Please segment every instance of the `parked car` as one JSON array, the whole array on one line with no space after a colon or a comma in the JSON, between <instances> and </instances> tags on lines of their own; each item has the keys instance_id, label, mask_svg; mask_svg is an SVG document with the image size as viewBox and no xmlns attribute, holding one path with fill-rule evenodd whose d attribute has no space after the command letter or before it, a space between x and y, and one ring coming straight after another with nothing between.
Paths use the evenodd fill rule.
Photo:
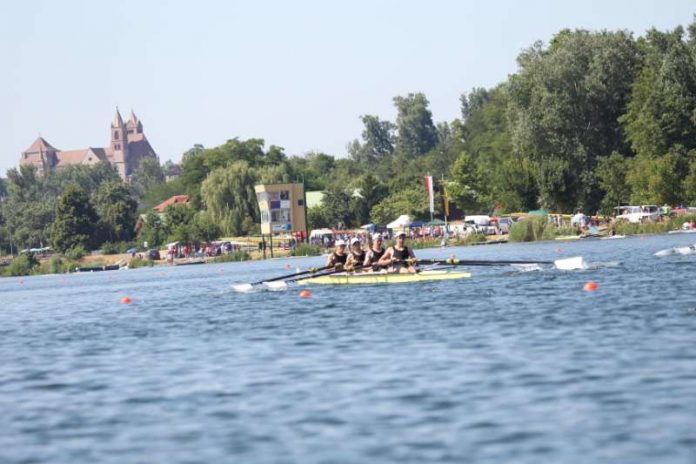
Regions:
<instances>
[{"instance_id":1,"label":"parked car","mask_svg":"<svg viewBox=\"0 0 696 464\"><path fill-rule=\"evenodd\" d=\"M498 227L500 234L509 234L510 230L512 226L513 222L512 218L508 217L500 217L502 218L498 218Z\"/></svg>"},{"instance_id":2,"label":"parked car","mask_svg":"<svg viewBox=\"0 0 696 464\"><path fill-rule=\"evenodd\" d=\"M147 258L150 260L161 260L159 250L155 249L149 249L147 253Z\"/></svg>"}]
</instances>

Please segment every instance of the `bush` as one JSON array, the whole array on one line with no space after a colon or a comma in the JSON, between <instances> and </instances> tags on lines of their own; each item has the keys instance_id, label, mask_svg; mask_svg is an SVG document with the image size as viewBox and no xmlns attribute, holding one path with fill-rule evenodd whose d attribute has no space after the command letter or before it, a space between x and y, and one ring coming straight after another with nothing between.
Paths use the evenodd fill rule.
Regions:
<instances>
[{"instance_id":1,"label":"bush","mask_svg":"<svg viewBox=\"0 0 696 464\"><path fill-rule=\"evenodd\" d=\"M71 260L79 260L84 257L87 253L87 252L83 246L77 246L68 250L65 254L66 257Z\"/></svg>"},{"instance_id":2,"label":"bush","mask_svg":"<svg viewBox=\"0 0 696 464\"><path fill-rule=\"evenodd\" d=\"M154 262L153 261L137 257L131 259L128 264L128 269L133 269L143 267L150 267L154 266Z\"/></svg>"},{"instance_id":3,"label":"bush","mask_svg":"<svg viewBox=\"0 0 696 464\"><path fill-rule=\"evenodd\" d=\"M121 254L126 253L128 249L134 248L138 249L137 243L131 242L121 241L123 242L106 242L102 244L101 251L103 255L108 255Z\"/></svg>"},{"instance_id":4,"label":"bush","mask_svg":"<svg viewBox=\"0 0 696 464\"><path fill-rule=\"evenodd\" d=\"M105 242L101 247L101 251L103 255L110 255L119 254L120 252L118 245L119 244L109 242Z\"/></svg>"},{"instance_id":5,"label":"bush","mask_svg":"<svg viewBox=\"0 0 696 464\"><path fill-rule=\"evenodd\" d=\"M222 255L214 258L213 261L215 263L235 262L251 260L251 256L245 251L241 250L240 251L236 251L227 255Z\"/></svg>"},{"instance_id":6,"label":"bush","mask_svg":"<svg viewBox=\"0 0 696 464\"><path fill-rule=\"evenodd\" d=\"M9 276L26 276L31 274L35 266L38 264L35 258L31 255L22 255L12 260L9 266L4 270L4 275Z\"/></svg>"},{"instance_id":7,"label":"bush","mask_svg":"<svg viewBox=\"0 0 696 464\"><path fill-rule=\"evenodd\" d=\"M304 243L300 243L290 252L290 256L320 256L323 252L323 247L316 245L312 245Z\"/></svg>"},{"instance_id":8,"label":"bush","mask_svg":"<svg viewBox=\"0 0 696 464\"><path fill-rule=\"evenodd\" d=\"M72 261L62 256L57 255L53 255L50 259L40 264L40 266L34 270L35 273L40 274L59 274L74 271L75 268L80 266L80 263L76 261Z\"/></svg>"},{"instance_id":9,"label":"bush","mask_svg":"<svg viewBox=\"0 0 696 464\"><path fill-rule=\"evenodd\" d=\"M544 232L547 226L547 221L546 217L535 216L537 217L529 217L522 220L518 221L511 226L509 234L509 241L514 242L524 242L542 240L544 237Z\"/></svg>"}]
</instances>

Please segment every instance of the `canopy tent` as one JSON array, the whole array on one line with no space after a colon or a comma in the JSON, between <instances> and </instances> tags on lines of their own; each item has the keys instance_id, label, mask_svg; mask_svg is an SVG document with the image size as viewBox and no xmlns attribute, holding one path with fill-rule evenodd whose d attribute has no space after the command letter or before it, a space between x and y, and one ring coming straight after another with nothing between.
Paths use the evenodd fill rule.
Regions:
<instances>
[{"instance_id":1,"label":"canopy tent","mask_svg":"<svg viewBox=\"0 0 696 464\"><path fill-rule=\"evenodd\" d=\"M407 227L411 226L412 222L409 216L407 215L402 215L397 218L397 219L390 223L385 226L389 229L407 228Z\"/></svg>"},{"instance_id":2,"label":"canopy tent","mask_svg":"<svg viewBox=\"0 0 696 464\"><path fill-rule=\"evenodd\" d=\"M416 220L412 222L411 223L409 227L413 228L420 227L426 225L425 221L420 220Z\"/></svg>"},{"instance_id":3,"label":"canopy tent","mask_svg":"<svg viewBox=\"0 0 696 464\"><path fill-rule=\"evenodd\" d=\"M425 224L425 226L432 227L441 226L445 226L446 224L446 222L442 220L438 219L435 219Z\"/></svg>"},{"instance_id":4,"label":"canopy tent","mask_svg":"<svg viewBox=\"0 0 696 464\"><path fill-rule=\"evenodd\" d=\"M546 210L542 209L538 209L536 210L532 210L528 212L529 215L544 216L548 216L549 213Z\"/></svg>"},{"instance_id":5,"label":"canopy tent","mask_svg":"<svg viewBox=\"0 0 696 464\"><path fill-rule=\"evenodd\" d=\"M315 229L311 231L310 236L311 238L320 237L326 235L333 235L333 229L323 228L321 229Z\"/></svg>"},{"instance_id":6,"label":"canopy tent","mask_svg":"<svg viewBox=\"0 0 696 464\"><path fill-rule=\"evenodd\" d=\"M367 224L360 226L360 229L363 229L371 232L372 231L377 227L374 223L370 223L368 224Z\"/></svg>"}]
</instances>

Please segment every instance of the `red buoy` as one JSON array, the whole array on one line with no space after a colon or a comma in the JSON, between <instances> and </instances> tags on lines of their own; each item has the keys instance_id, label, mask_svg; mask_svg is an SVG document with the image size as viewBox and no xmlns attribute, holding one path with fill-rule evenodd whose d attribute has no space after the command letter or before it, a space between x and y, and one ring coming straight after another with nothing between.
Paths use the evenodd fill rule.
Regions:
<instances>
[{"instance_id":1,"label":"red buoy","mask_svg":"<svg viewBox=\"0 0 696 464\"><path fill-rule=\"evenodd\" d=\"M588 292L591 292L597 290L598 286L596 282L592 281L588 281L584 286L583 289Z\"/></svg>"},{"instance_id":2,"label":"red buoy","mask_svg":"<svg viewBox=\"0 0 696 464\"><path fill-rule=\"evenodd\" d=\"M132 300L127 296L126 296L122 298L121 301L122 304L131 304L132 302Z\"/></svg>"},{"instance_id":3,"label":"red buoy","mask_svg":"<svg viewBox=\"0 0 696 464\"><path fill-rule=\"evenodd\" d=\"M311 295L311 291L306 289L301 291L300 290L299 296L302 298L309 298Z\"/></svg>"}]
</instances>

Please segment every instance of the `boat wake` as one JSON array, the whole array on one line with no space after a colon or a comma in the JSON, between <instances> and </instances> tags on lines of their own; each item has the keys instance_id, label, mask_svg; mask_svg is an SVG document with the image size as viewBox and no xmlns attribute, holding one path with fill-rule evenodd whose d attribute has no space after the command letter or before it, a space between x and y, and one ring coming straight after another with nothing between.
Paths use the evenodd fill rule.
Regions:
<instances>
[{"instance_id":1,"label":"boat wake","mask_svg":"<svg viewBox=\"0 0 696 464\"><path fill-rule=\"evenodd\" d=\"M696 254L696 244L684 247L678 247L662 250L655 253L655 256L660 257L670 256L675 255L687 255Z\"/></svg>"}]
</instances>

